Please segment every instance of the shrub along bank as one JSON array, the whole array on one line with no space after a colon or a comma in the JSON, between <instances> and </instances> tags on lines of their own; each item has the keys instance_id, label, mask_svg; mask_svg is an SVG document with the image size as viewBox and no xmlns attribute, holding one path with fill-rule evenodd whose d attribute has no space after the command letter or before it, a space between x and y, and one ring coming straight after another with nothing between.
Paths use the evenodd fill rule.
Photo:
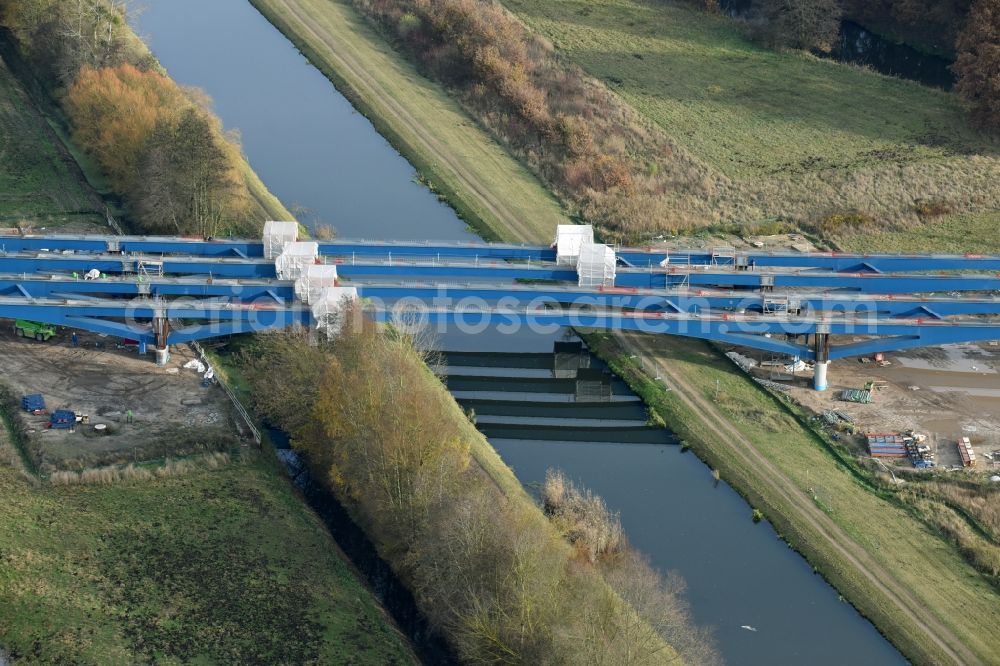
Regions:
<instances>
[{"instance_id":1,"label":"shrub along bank","mask_svg":"<svg viewBox=\"0 0 1000 666\"><path fill-rule=\"evenodd\" d=\"M265 218L292 219L289 213L266 189L246 163L237 143L223 132L221 121L211 112L208 99L198 91L181 88L167 76L146 47L129 28L123 3L106 0L83 0L71 3L48 0L15 0L4 5L0 19L16 36L23 55L64 112L75 143L99 165L112 191L124 198L134 226L141 232L216 235L231 233L258 234Z\"/></svg>"},{"instance_id":2,"label":"shrub along bank","mask_svg":"<svg viewBox=\"0 0 1000 666\"><path fill-rule=\"evenodd\" d=\"M675 598L657 577L631 575L641 570L633 557L604 558L621 585L613 589L601 575L590 548L564 540L460 410L408 340L356 316L336 341L311 347L304 332L261 335L242 360L259 412L291 435L293 446L307 458L315 479L327 486L372 539L379 553L412 591L423 613L467 663L612 664L707 663L715 657L699 634L688 632L682 616L665 619L666 601ZM676 633L673 648L662 638L672 631ZM650 585L663 594L652 595Z\"/></svg>"}]
</instances>

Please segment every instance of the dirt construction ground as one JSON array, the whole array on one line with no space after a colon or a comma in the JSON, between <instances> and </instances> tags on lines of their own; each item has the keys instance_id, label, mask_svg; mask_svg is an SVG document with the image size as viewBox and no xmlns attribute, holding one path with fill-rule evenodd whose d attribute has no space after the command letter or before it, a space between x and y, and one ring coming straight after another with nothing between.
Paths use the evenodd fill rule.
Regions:
<instances>
[{"instance_id":1,"label":"dirt construction ground","mask_svg":"<svg viewBox=\"0 0 1000 666\"><path fill-rule=\"evenodd\" d=\"M32 456L42 472L116 464L222 448L235 443L230 404L219 386L202 387L199 373L181 366L196 356L186 345L173 346L168 366L156 367L151 354L139 356L135 347L118 348L117 339L79 332L79 347L72 347L69 330L61 330L48 343L14 337L11 322L0 319L0 380L20 395L38 392L44 396L48 410L65 409L89 416L89 425L80 424L72 431L47 429L48 416L23 415L32 430ZM126 423L127 410L133 410L133 424ZM94 426L99 424L107 426L102 435Z\"/></svg>"},{"instance_id":2,"label":"dirt construction ground","mask_svg":"<svg viewBox=\"0 0 1000 666\"><path fill-rule=\"evenodd\" d=\"M979 470L995 470L986 455L1000 449L1000 346L985 343L923 348L885 354L886 365L863 363L856 358L833 361L829 368L829 389L824 392L813 392L811 372L806 371L791 393L798 401L816 411L838 410L848 413L863 431L893 432L911 429L927 434L939 467L961 466L956 443L960 437L969 437L977 456ZM862 388L869 380L875 380L877 387L872 404L856 404L839 400L841 390L848 388Z\"/></svg>"}]
</instances>

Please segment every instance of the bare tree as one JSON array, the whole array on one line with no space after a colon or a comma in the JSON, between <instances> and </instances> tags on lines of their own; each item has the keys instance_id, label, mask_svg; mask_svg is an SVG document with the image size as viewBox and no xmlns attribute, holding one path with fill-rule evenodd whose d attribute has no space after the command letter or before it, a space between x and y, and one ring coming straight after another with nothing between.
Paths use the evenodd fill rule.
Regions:
<instances>
[{"instance_id":1,"label":"bare tree","mask_svg":"<svg viewBox=\"0 0 1000 666\"><path fill-rule=\"evenodd\" d=\"M647 558L633 550L626 550L603 564L601 572L608 583L634 611L635 615L624 614L622 624L623 640L630 663L646 663L656 655L664 641L675 649L686 664L706 666L722 664L709 631L695 626L691 619L689 609L683 595L686 586L682 578L674 572L664 577L650 565Z\"/></svg>"},{"instance_id":2,"label":"bare tree","mask_svg":"<svg viewBox=\"0 0 1000 666\"><path fill-rule=\"evenodd\" d=\"M839 31L842 12L839 0L761 0L754 3L754 10L748 20L752 36L772 47L829 50Z\"/></svg>"},{"instance_id":3,"label":"bare tree","mask_svg":"<svg viewBox=\"0 0 1000 666\"><path fill-rule=\"evenodd\" d=\"M971 104L973 119L982 127L996 130L1000 129L1000 0L976 0L971 9L965 27L957 41L958 56L953 68L959 79L955 90Z\"/></svg>"}]
</instances>

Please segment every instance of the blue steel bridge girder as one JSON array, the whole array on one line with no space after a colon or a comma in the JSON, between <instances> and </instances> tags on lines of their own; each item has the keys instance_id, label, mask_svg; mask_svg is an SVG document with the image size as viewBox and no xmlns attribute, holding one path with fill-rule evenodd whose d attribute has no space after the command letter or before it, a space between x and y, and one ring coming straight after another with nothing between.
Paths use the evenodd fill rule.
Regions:
<instances>
[{"instance_id":1,"label":"blue steel bridge girder","mask_svg":"<svg viewBox=\"0 0 1000 666\"><path fill-rule=\"evenodd\" d=\"M770 336L832 335L877 336L892 341L880 343L876 340L840 346L831 346L826 358L833 359L891 349L898 345L906 348L1000 339L1000 323L961 325L922 321L807 319L790 318L784 319L755 318L749 319L718 317L706 318L679 316L635 316L619 313L594 313L586 311L557 311L471 310L459 311L443 309L398 314L389 308L369 308L372 315L380 321L394 321L402 324L425 323L462 323L473 328L484 323L517 326L530 322L537 326L569 326L586 328L631 330L705 339L772 351L776 351L816 361L816 350L795 342Z\"/></svg>"},{"instance_id":2,"label":"blue steel bridge girder","mask_svg":"<svg viewBox=\"0 0 1000 666\"><path fill-rule=\"evenodd\" d=\"M930 300L917 297L867 296L813 293L702 292L694 291L674 292L659 290L643 291L614 288L554 287L530 285L423 284L351 282L361 296L389 300L414 298L432 304L453 305L467 299L479 299L489 302L504 302L511 307L537 305L544 302L600 307L619 308L680 313L699 313L711 310L745 310L762 313L769 304L778 303L779 313L788 304L795 304L804 311L837 313L875 317L941 317L945 315L976 315L1000 314L1000 298L970 298L943 300Z\"/></svg>"},{"instance_id":3,"label":"blue steel bridge girder","mask_svg":"<svg viewBox=\"0 0 1000 666\"><path fill-rule=\"evenodd\" d=\"M816 359L816 351L781 337L822 334L861 336L879 336L884 339L831 348L830 359L880 350L1000 339L1000 323L943 322L936 320L903 320L831 317L743 316L713 315L705 316L582 310L510 309L459 311L452 309L424 309L417 314L431 321L480 321L516 325L532 322L541 325L617 328L706 339L791 354L803 358ZM154 336L146 322L163 319L205 323L181 325L166 340L167 344L240 332L257 331L311 323L311 311L302 307L264 307L223 303L213 300L192 302L133 300L34 301L18 298L0 299L0 318L26 319L148 341ZM382 319L391 318L391 310L383 307L375 310L375 317Z\"/></svg>"},{"instance_id":4,"label":"blue steel bridge girder","mask_svg":"<svg viewBox=\"0 0 1000 666\"><path fill-rule=\"evenodd\" d=\"M26 298L46 298L62 296L68 298L89 297L134 296L145 294L152 296L205 298L210 297L225 297L248 301L264 298L278 302L294 299L294 283L273 281L237 283L191 279L184 280L148 278L142 282L117 278L92 280L73 279L73 277L25 279L19 277L0 275L0 296L20 295Z\"/></svg>"},{"instance_id":5,"label":"blue steel bridge girder","mask_svg":"<svg viewBox=\"0 0 1000 666\"><path fill-rule=\"evenodd\" d=\"M657 267L668 257L671 265L735 265L737 256L750 268L812 268L838 272L897 272L963 270L1000 271L1000 257L977 255L904 255L779 252L743 250L721 254L705 249L681 249L667 252L659 248L617 248L624 263L640 267ZM93 253L120 252L143 254L184 254L208 257L263 257L263 243L255 239L204 239L195 237L91 236L61 235L31 236L0 236L0 252L68 250ZM319 243L320 255L347 257L408 257L548 261L555 261L555 251L550 247L487 243L425 242L386 242L336 239Z\"/></svg>"},{"instance_id":6,"label":"blue steel bridge girder","mask_svg":"<svg viewBox=\"0 0 1000 666\"><path fill-rule=\"evenodd\" d=\"M112 275L124 273L139 274L139 260L133 257L116 257L112 255L80 255L48 256L0 255L0 272L7 273L35 275L40 274L61 274L68 275L75 272L81 275L93 269ZM170 274L210 276L216 278L276 278L275 263L262 259L232 259L197 257L167 257L162 260L163 273ZM142 261L153 261L151 257L143 257Z\"/></svg>"},{"instance_id":7,"label":"blue steel bridge girder","mask_svg":"<svg viewBox=\"0 0 1000 666\"><path fill-rule=\"evenodd\" d=\"M362 283L354 283L362 296L388 299L415 298L434 303L436 299L449 299L454 302L469 298L506 302L510 305L528 305L533 301L682 313L724 309L763 312L767 303L779 302L778 312L783 311L782 299L806 311L819 311L882 317L941 317L955 315L1000 314L1000 298L927 299L917 297L876 295L870 296L797 292L783 293L639 290L626 288L587 288L571 286L552 287L537 285ZM295 300L294 283L290 281L266 280L224 281L193 277L179 278L148 278L141 282L126 278L89 280L50 276L33 278L0 274L0 296L79 299L118 296L219 298L250 302L261 299L281 304Z\"/></svg>"},{"instance_id":8,"label":"blue steel bridge girder","mask_svg":"<svg viewBox=\"0 0 1000 666\"><path fill-rule=\"evenodd\" d=\"M668 287L689 286L759 289L801 288L850 290L865 293L944 293L954 291L1000 291L1000 275L943 275L847 274L816 272L770 273L712 270L683 272L658 270L619 269L616 279L616 286L661 289ZM500 261L480 264L399 263L337 263L338 273L348 279L386 276L396 279L465 279L498 282L521 280L548 280L577 282L576 268L553 265L510 264ZM124 272L123 260L129 272L137 272L139 260L110 256L61 255L47 256L0 255L0 272L33 274L72 273L82 274L93 268L112 275ZM261 259L229 259L198 257L167 257L162 260L164 273L170 274L211 276L217 278L276 278L274 263Z\"/></svg>"},{"instance_id":9,"label":"blue steel bridge girder","mask_svg":"<svg viewBox=\"0 0 1000 666\"><path fill-rule=\"evenodd\" d=\"M808 271L789 273L768 273L715 271L693 272L633 271L619 270L616 277L616 286L647 288L663 288L683 286L712 288L727 287L740 287L752 289L807 288L816 289L836 289L874 294L942 293L954 291L1000 291L1000 275L950 275L846 274Z\"/></svg>"},{"instance_id":10,"label":"blue steel bridge girder","mask_svg":"<svg viewBox=\"0 0 1000 666\"><path fill-rule=\"evenodd\" d=\"M224 239L209 241L199 237L111 236L99 236L50 235L46 236L0 236L0 252L12 253L17 252L59 251L68 250L85 253L98 254L113 252L133 254L179 254L212 257L263 257L263 246L261 240L241 239Z\"/></svg>"},{"instance_id":11,"label":"blue steel bridge girder","mask_svg":"<svg viewBox=\"0 0 1000 666\"><path fill-rule=\"evenodd\" d=\"M293 325L310 326L312 319L310 310L300 307L252 308L220 303L202 302L195 305L131 301L85 301L73 303L47 302L29 302L17 303L6 298L0 305L0 319L24 319L152 343L156 339L149 322L161 318L199 323L182 325L168 334L167 344L208 338L244 332L253 332L283 328Z\"/></svg>"},{"instance_id":12,"label":"blue steel bridge girder","mask_svg":"<svg viewBox=\"0 0 1000 666\"><path fill-rule=\"evenodd\" d=\"M155 342L155 335L150 325L144 325L137 323L130 324L96 317L73 316L64 316L61 321L46 320L45 323L79 329L101 334L139 341L144 343L151 344Z\"/></svg>"}]
</instances>

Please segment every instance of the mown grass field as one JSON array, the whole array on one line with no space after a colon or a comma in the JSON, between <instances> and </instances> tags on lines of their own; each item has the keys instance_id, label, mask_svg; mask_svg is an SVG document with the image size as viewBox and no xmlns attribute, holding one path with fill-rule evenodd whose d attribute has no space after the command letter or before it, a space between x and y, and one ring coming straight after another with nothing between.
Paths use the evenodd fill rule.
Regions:
<instances>
[{"instance_id":1,"label":"mown grass field","mask_svg":"<svg viewBox=\"0 0 1000 666\"><path fill-rule=\"evenodd\" d=\"M669 336L646 336L658 356L723 413L741 433L800 488L814 497L816 504L907 587L986 664L1000 661L1000 644L991 638L1000 630L1000 600L995 589L962 558L960 553L900 506L874 493L826 450L817 438L755 385L733 369L732 365L703 342ZM813 526L797 521L782 499L768 493L753 471L726 454L726 447L714 441L714 434L698 426L701 416L692 413L672 392L664 391L657 382L646 382L644 397L668 424L767 515L779 531L815 565L853 603L885 632L908 656L935 654L932 646L849 566L845 566L814 532ZM634 365L615 343L603 343L596 346L622 370Z\"/></svg>"},{"instance_id":2,"label":"mown grass field","mask_svg":"<svg viewBox=\"0 0 1000 666\"><path fill-rule=\"evenodd\" d=\"M63 227L72 224L74 228L86 228L92 225L103 225L104 221L96 206L96 199L79 177L71 160L56 142L56 138L5 63L0 60L0 226L12 227L25 220L37 228Z\"/></svg>"},{"instance_id":3,"label":"mown grass field","mask_svg":"<svg viewBox=\"0 0 1000 666\"><path fill-rule=\"evenodd\" d=\"M7 464L0 464L0 644L18 664L202 663L408 664L417 662L341 555L320 521L292 491L275 464L258 455L215 470L202 469L179 477L104 486L53 487L30 479Z\"/></svg>"},{"instance_id":4,"label":"mown grass field","mask_svg":"<svg viewBox=\"0 0 1000 666\"><path fill-rule=\"evenodd\" d=\"M862 168L997 150L967 126L958 99L952 94L795 52L781 53L755 46L741 36L727 17L708 14L679 2L634 0L504 0L530 27L549 38L559 50L603 82L695 154L731 177L746 178L836 168Z\"/></svg>"},{"instance_id":5,"label":"mown grass field","mask_svg":"<svg viewBox=\"0 0 1000 666\"><path fill-rule=\"evenodd\" d=\"M857 252L898 252L973 253L984 253L1000 254L1000 211L949 215L909 229L869 233L860 233L834 239L843 250Z\"/></svg>"},{"instance_id":6,"label":"mown grass field","mask_svg":"<svg viewBox=\"0 0 1000 666\"><path fill-rule=\"evenodd\" d=\"M557 201L531 173L477 125L441 87L422 77L411 64L399 56L346 0L251 0L255 7L277 26L336 86L417 169L458 210L459 214L483 236L508 240L547 242L553 238L556 224L570 223Z\"/></svg>"}]
</instances>

